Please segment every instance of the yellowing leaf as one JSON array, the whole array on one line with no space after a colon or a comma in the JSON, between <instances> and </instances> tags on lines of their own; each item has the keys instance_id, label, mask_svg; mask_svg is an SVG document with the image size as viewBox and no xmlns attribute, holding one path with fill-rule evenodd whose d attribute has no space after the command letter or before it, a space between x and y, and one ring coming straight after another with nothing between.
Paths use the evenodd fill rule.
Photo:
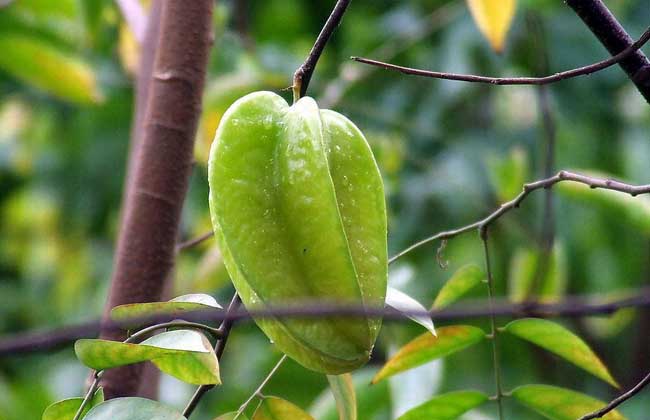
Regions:
<instances>
[{"instance_id":1,"label":"yellowing leaf","mask_svg":"<svg viewBox=\"0 0 650 420\"><path fill-rule=\"evenodd\" d=\"M61 51L54 46L38 39L23 35L13 34L3 34L0 38L0 69L6 72L28 84L43 90L57 97L77 103L93 103L100 102L102 98L94 73L91 67L77 58Z\"/></svg>"},{"instance_id":2,"label":"yellowing leaf","mask_svg":"<svg viewBox=\"0 0 650 420\"><path fill-rule=\"evenodd\" d=\"M252 417L252 420L314 420L312 416L307 413L297 406L292 403L277 397L267 397L264 398Z\"/></svg>"},{"instance_id":3,"label":"yellowing leaf","mask_svg":"<svg viewBox=\"0 0 650 420\"><path fill-rule=\"evenodd\" d=\"M144 341L140 344L135 344L96 339L86 339L78 340L75 344L75 352L80 361L90 368L100 370L147 361L154 363L160 370L185 382L198 385L205 384L220 384L218 360L210 344L202 334L192 330L176 330L158 334Z\"/></svg>"},{"instance_id":4,"label":"yellowing leaf","mask_svg":"<svg viewBox=\"0 0 650 420\"><path fill-rule=\"evenodd\" d=\"M488 400L488 396L478 391L457 391L439 395L421 405L410 410L398 418L398 420L419 420L423 419L430 420L454 420L466 412L484 403Z\"/></svg>"},{"instance_id":5,"label":"yellowing leaf","mask_svg":"<svg viewBox=\"0 0 650 420\"><path fill-rule=\"evenodd\" d=\"M525 385L515 389L512 393L512 396L523 404L545 417L552 420L576 420L584 415L600 409L605 406L605 403L586 395L570 390L552 386L544 385ZM602 420L626 420L617 410L615 410L602 417Z\"/></svg>"},{"instance_id":6,"label":"yellowing leaf","mask_svg":"<svg viewBox=\"0 0 650 420\"><path fill-rule=\"evenodd\" d=\"M611 375L607 368L598 357L584 341L563 326L547 320L532 318L527 318L514 321L505 326L505 331L537 345L565 359L615 387L619 387L617 383Z\"/></svg>"},{"instance_id":7,"label":"yellowing leaf","mask_svg":"<svg viewBox=\"0 0 650 420\"><path fill-rule=\"evenodd\" d=\"M492 47L497 52L502 52L505 43L505 39L512 22L516 8L516 0L467 0L470 11L479 29L488 40Z\"/></svg>"},{"instance_id":8,"label":"yellowing leaf","mask_svg":"<svg viewBox=\"0 0 650 420\"><path fill-rule=\"evenodd\" d=\"M357 420L357 407L356 394L352 380L352 375L348 373L341 375L326 375L335 399L340 420Z\"/></svg>"},{"instance_id":9,"label":"yellowing leaf","mask_svg":"<svg viewBox=\"0 0 650 420\"><path fill-rule=\"evenodd\" d=\"M434 336L428 332L424 333L402 347L382 368L373 379L371 383L376 383L388 377L401 372L421 365L436 359L444 357L464 349L485 339L485 332L477 327L459 325L457 326L448 326L437 329L437 336Z\"/></svg>"},{"instance_id":10,"label":"yellowing leaf","mask_svg":"<svg viewBox=\"0 0 650 420\"><path fill-rule=\"evenodd\" d=\"M445 284L438 294L433 304L433 309L441 309L456 301L484 279L485 276L482 270L477 266L473 264L469 264L464 266L457 270L449 280Z\"/></svg>"}]
</instances>

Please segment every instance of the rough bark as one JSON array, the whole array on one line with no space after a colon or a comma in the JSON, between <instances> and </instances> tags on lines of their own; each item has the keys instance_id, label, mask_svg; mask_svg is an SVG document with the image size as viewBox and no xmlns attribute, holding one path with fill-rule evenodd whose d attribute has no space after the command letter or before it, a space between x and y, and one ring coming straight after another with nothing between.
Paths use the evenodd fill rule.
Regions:
<instances>
[{"instance_id":1,"label":"rough bark","mask_svg":"<svg viewBox=\"0 0 650 420\"><path fill-rule=\"evenodd\" d=\"M157 49L142 129L142 136L136 150L117 244L111 286L105 313L105 317L112 307L122 304L160 300L166 279L173 268L176 241L183 203L188 186L192 162L194 140L201 108L201 102L209 51L212 41L212 0L162 0L162 12ZM101 383L108 398L135 395L141 382L142 365L108 370ZM104 329L102 338L124 340L124 332Z\"/></svg>"},{"instance_id":2,"label":"rough bark","mask_svg":"<svg viewBox=\"0 0 650 420\"><path fill-rule=\"evenodd\" d=\"M612 55L619 53L634 43L634 41L603 2L599 0L566 0L567 5L572 8L585 24ZM627 74L645 99L650 103L650 61L640 50L618 63Z\"/></svg>"}]
</instances>

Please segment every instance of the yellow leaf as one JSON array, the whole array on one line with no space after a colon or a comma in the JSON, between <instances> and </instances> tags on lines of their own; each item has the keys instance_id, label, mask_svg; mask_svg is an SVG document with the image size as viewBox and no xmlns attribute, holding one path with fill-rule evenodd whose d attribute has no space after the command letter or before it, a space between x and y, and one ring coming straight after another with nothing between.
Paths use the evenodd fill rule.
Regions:
<instances>
[{"instance_id":1,"label":"yellow leaf","mask_svg":"<svg viewBox=\"0 0 650 420\"><path fill-rule=\"evenodd\" d=\"M488 40L494 50L499 53L503 50L505 39L512 22L515 13L516 5L516 0L467 0L470 11L479 29Z\"/></svg>"}]
</instances>

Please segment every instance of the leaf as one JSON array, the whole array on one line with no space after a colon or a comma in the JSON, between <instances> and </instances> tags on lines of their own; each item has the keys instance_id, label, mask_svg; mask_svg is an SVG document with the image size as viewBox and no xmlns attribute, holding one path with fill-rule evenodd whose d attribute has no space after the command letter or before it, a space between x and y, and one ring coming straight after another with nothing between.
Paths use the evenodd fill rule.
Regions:
<instances>
[{"instance_id":1,"label":"leaf","mask_svg":"<svg viewBox=\"0 0 650 420\"><path fill-rule=\"evenodd\" d=\"M516 0L467 0L468 6L476 24L479 29L488 40L493 49L498 53L502 52L504 45L506 36L515 14L516 6Z\"/></svg>"},{"instance_id":2,"label":"leaf","mask_svg":"<svg viewBox=\"0 0 650 420\"><path fill-rule=\"evenodd\" d=\"M234 411L235 412L231 412L223 414L214 419L215 420L248 420L248 418L245 414L241 413L238 416L238 412Z\"/></svg>"},{"instance_id":3,"label":"leaf","mask_svg":"<svg viewBox=\"0 0 650 420\"><path fill-rule=\"evenodd\" d=\"M514 302L523 302L531 295L537 270L538 260L537 255L533 250L526 248L520 248L516 250L514 255L510 261L510 265L508 283L508 294L510 299Z\"/></svg>"},{"instance_id":4,"label":"leaf","mask_svg":"<svg viewBox=\"0 0 650 420\"><path fill-rule=\"evenodd\" d=\"M487 162L489 171L488 175L495 192L497 199L501 202L505 202L512 199L522 191L522 187L528 177L529 171L529 164L526 152L522 147L516 146L510 150L509 154L502 156L489 156Z\"/></svg>"},{"instance_id":5,"label":"leaf","mask_svg":"<svg viewBox=\"0 0 650 420\"><path fill-rule=\"evenodd\" d=\"M62 400L54 403L47 407L43 413L42 420L72 420L76 414L84 399L80 397L72 398ZM104 401L104 394L102 388L99 388L95 393L90 401L83 410L81 417L82 418L87 414L90 409Z\"/></svg>"},{"instance_id":6,"label":"leaf","mask_svg":"<svg viewBox=\"0 0 650 420\"><path fill-rule=\"evenodd\" d=\"M434 324L429 316L423 316L411 315L415 312L421 312L423 313L427 311L420 303L408 295L392 287L388 287L386 297L386 305L400 312L405 313L405 316L417 323L425 327L431 334L436 335Z\"/></svg>"},{"instance_id":7,"label":"leaf","mask_svg":"<svg viewBox=\"0 0 650 420\"><path fill-rule=\"evenodd\" d=\"M130 397L112 399L93 408L83 420L182 420L186 419L181 413L156 401L142 398Z\"/></svg>"},{"instance_id":8,"label":"leaf","mask_svg":"<svg viewBox=\"0 0 650 420\"><path fill-rule=\"evenodd\" d=\"M548 262L547 267L539 292L539 297L541 302L548 303L557 301L565 294L567 285L567 260L563 245L558 240L554 246Z\"/></svg>"},{"instance_id":9,"label":"leaf","mask_svg":"<svg viewBox=\"0 0 650 420\"><path fill-rule=\"evenodd\" d=\"M87 64L75 57L61 51L54 46L38 39L23 35L13 34L3 34L0 38L0 69L6 72L28 84L43 90L59 98L82 104L100 102L102 98L93 69Z\"/></svg>"},{"instance_id":10,"label":"leaf","mask_svg":"<svg viewBox=\"0 0 650 420\"><path fill-rule=\"evenodd\" d=\"M219 365L215 354L209 342L201 333L190 330L175 330L156 335L144 341L140 344L133 344L97 339L80 339L75 344L75 351L78 358L88 367L99 370L146 361L152 361L160 370L185 382L198 385L205 384L220 384Z\"/></svg>"},{"instance_id":11,"label":"leaf","mask_svg":"<svg viewBox=\"0 0 650 420\"><path fill-rule=\"evenodd\" d=\"M462 267L455 272L451 278L447 281L438 294L433 304L432 309L440 309L445 307L456 301L484 279L485 276L482 270L476 265L472 264L469 264Z\"/></svg>"},{"instance_id":12,"label":"leaf","mask_svg":"<svg viewBox=\"0 0 650 420\"><path fill-rule=\"evenodd\" d=\"M327 375L328 380L337 405L337 410L339 414L339 420L357 420L357 406L356 395L351 374L347 373L342 375Z\"/></svg>"},{"instance_id":13,"label":"leaf","mask_svg":"<svg viewBox=\"0 0 650 420\"><path fill-rule=\"evenodd\" d=\"M505 326L505 331L539 346L567 360L615 387L620 387L613 378L607 368L598 357L583 340L564 327L548 320L532 318L527 318L514 321Z\"/></svg>"},{"instance_id":14,"label":"leaf","mask_svg":"<svg viewBox=\"0 0 650 420\"><path fill-rule=\"evenodd\" d=\"M470 326L459 325L439 328L437 337L427 333L422 334L401 348L382 368L373 379L371 383L376 383L386 378L398 373L426 363L433 360L453 354L481 341L485 338L485 334L483 330Z\"/></svg>"},{"instance_id":15,"label":"leaf","mask_svg":"<svg viewBox=\"0 0 650 420\"><path fill-rule=\"evenodd\" d=\"M113 320L118 321L123 321L132 318L140 318L149 316L164 315L177 315L181 317L182 312L222 308L211 295L204 294L190 294L177 297L167 302L158 302L140 303L121 305L112 309L110 315Z\"/></svg>"},{"instance_id":16,"label":"leaf","mask_svg":"<svg viewBox=\"0 0 650 420\"><path fill-rule=\"evenodd\" d=\"M512 396L528 407L545 417L552 420L575 420L586 414L600 409L605 406L605 403L584 394L570 390L553 386L545 385L525 385L515 389L512 393ZM602 420L626 420L617 410L615 410L602 417Z\"/></svg>"},{"instance_id":17,"label":"leaf","mask_svg":"<svg viewBox=\"0 0 650 420\"><path fill-rule=\"evenodd\" d=\"M488 396L478 391L456 391L437 396L423 404L410 410L398 418L398 420L452 420L457 418L466 412L485 403L488 399Z\"/></svg>"},{"instance_id":18,"label":"leaf","mask_svg":"<svg viewBox=\"0 0 650 420\"><path fill-rule=\"evenodd\" d=\"M252 420L314 420L312 416L307 413L297 406L283 399L276 397L265 397L254 413Z\"/></svg>"}]
</instances>

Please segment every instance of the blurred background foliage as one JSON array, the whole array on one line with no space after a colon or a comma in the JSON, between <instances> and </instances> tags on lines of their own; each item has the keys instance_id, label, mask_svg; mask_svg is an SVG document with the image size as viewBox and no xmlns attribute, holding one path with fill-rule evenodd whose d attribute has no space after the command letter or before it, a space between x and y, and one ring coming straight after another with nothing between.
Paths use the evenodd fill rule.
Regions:
<instances>
[{"instance_id":1,"label":"blurred background foliage","mask_svg":"<svg viewBox=\"0 0 650 420\"><path fill-rule=\"evenodd\" d=\"M523 183L542 177L547 138L542 128L538 87L497 87L409 77L367 67L347 60L353 54L427 69L490 75L538 75L577 67L606 58L606 52L573 13L559 0L521 0L503 54L494 54L476 28L464 2L458 0L354 1L320 62L308 94L349 117L367 134L385 179L389 213L390 254L434 232L473 222L518 193ZM0 334L60 326L99 317L105 299L119 214L133 103L133 75L137 68L138 47L114 3L108 0L16 0L0 7ZM542 228L543 193L534 194L520 209L497 222L491 237L497 291L516 300L525 297L543 265L542 294L545 300L561 299L564 294L618 295L650 284L650 197L631 198L564 184L554 190L556 239L549 258L543 255ZM190 238L208 231L206 157L216 126L227 106L245 93L266 88L290 97L285 90L332 8L333 1L280 0L218 1L214 20L216 33L196 150L196 165L183 217L182 236ZM549 108L557 128L555 168L588 170L636 183L650 183L650 109L620 69L613 68L590 77L566 81L549 88ZM443 391L473 388L491 393L494 385L488 343L369 387L370 380L385 357L422 331L421 327L404 323L385 324L376 351L376 360L354 374L362 419L389 419ZM48 402L80 394L87 372L75 359L71 346L48 354L14 356L0 360L0 420L38 419ZM612 316L565 321L594 347L625 386L650 368L650 312L626 310ZM251 324L236 327L222 362L223 386L210 394L195 417L208 419L238 407L281 356L258 330ZM458 267L471 262L483 266L481 242L470 233L451 241L443 254L450 266L445 270L437 266L435 244L407 256L391 267L391 284L429 306L442 285ZM501 355L507 390L524 383L551 383L610 399L615 391L566 363L504 336ZM225 303L232 291L216 245L211 240L178 256L174 295L206 291ZM288 361L271 381L264 393L287 398L323 420L337 417L326 379ZM650 21L650 3L646 0L613 0L606 2L632 36L638 36ZM192 388L165 376L160 387L162 401L182 408ZM626 403L621 412L638 419L647 417L648 393ZM508 418L538 419L512 401L506 402ZM474 420L494 418L494 406L490 404L463 417ZM478 287L472 297L483 298L486 292ZM466 322L487 328L486 320Z\"/></svg>"}]
</instances>

